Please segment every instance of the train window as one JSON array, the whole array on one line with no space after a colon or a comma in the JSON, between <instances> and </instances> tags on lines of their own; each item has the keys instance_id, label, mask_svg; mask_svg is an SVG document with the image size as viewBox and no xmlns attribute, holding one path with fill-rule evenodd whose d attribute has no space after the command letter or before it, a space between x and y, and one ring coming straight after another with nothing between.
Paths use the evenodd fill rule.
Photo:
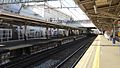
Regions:
<instances>
[{"instance_id":1,"label":"train window","mask_svg":"<svg viewBox=\"0 0 120 68\"><path fill-rule=\"evenodd\" d=\"M9 40L9 38L12 38L12 29L2 29L1 27L0 32L0 37L1 41Z\"/></svg>"},{"instance_id":2,"label":"train window","mask_svg":"<svg viewBox=\"0 0 120 68\"><path fill-rule=\"evenodd\" d=\"M1 29L0 31L0 39L2 36L3 35Z\"/></svg>"},{"instance_id":3,"label":"train window","mask_svg":"<svg viewBox=\"0 0 120 68\"><path fill-rule=\"evenodd\" d=\"M5 36L5 31L3 29L3 39Z\"/></svg>"},{"instance_id":4,"label":"train window","mask_svg":"<svg viewBox=\"0 0 120 68\"><path fill-rule=\"evenodd\" d=\"M12 38L12 32L13 31L9 30L9 38Z\"/></svg>"}]
</instances>

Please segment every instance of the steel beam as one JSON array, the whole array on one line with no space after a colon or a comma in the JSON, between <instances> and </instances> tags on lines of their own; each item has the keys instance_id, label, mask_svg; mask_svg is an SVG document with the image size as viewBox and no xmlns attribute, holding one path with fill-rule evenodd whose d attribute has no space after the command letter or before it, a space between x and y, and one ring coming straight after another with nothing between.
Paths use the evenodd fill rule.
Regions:
<instances>
[{"instance_id":1,"label":"steel beam","mask_svg":"<svg viewBox=\"0 0 120 68\"><path fill-rule=\"evenodd\" d=\"M94 3L94 1L80 1L79 4L85 4L90 3Z\"/></svg>"},{"instance_id":2,"label":"steel beam","mask_svg":"<svg viewBox=\"0 0 120 68\"><path fill-rule=\"evenodd\" d=\"M113 17L119 17L117 15L109 13L110 12L100 12L98 13L102 14Z\"/></svg>"},{"instance_id":3,"label":"steel beam","mask_svg":"<svg viewBox=\"0 0 120 68\"><path fill-rule=\"evenodd\" d=\"M113 17L101 15L95 15L89 14L89 16L94 17L98 17L105 18L109 18L117 20L120 20L120 18L116 17Z\"/></svg>"}]
</instances>

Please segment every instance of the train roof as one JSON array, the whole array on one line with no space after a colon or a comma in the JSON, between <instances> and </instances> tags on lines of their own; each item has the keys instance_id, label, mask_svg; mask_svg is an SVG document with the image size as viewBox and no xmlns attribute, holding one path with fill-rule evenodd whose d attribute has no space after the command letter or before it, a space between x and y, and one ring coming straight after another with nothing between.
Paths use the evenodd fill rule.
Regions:
<instances>
[{"instance_id":1,"label":"train roof","mask_svg":"<svg viewBox=\"0 0 120 68\"><path fill-rule=\"evenodd\" d=\"M51 39L47 40L35 39L25 41L23 40L16 41L12 41L0 43L0 44L5 46L1 47L2 49L13 50L22 48L29 47L37 45L43 45L41 44L45 45L47 42L47 44L52 43L58 41L63 41L61 40L65 39L63 40L73 38L77 36L70 36L72 37L68 37L57 39Z\"/></svg>"},{"instance_id":2,"label":"train roof","mask_svg":"<svg viewBox=\"0 0 120 68\"><path fill-rule=\"evenodd\" d=\"M0 43L1 45L5 45L0 48L2 49L13 50L27 47L34 46L39 44L39 45L51 42L57 41L57 39L45 40L37 39L34 39L25 41L24 40L12 41Z\"/></svg>"},{"instance_id":3,"label":"train roof","mask_svg":"<svg viewBox=\"0 0 120 68\"><path fill-rule=\"evenodd\" d=\"M3 49L12 50L23 48L32 46L32 44L23 44L21 45L8 47L6 47Z\"/></svg>"}]
</instances>

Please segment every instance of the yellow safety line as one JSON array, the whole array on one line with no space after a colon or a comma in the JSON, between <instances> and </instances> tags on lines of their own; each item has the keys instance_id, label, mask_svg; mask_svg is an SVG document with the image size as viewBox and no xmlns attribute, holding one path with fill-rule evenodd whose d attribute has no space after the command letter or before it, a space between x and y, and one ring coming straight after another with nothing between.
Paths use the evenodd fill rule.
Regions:
<instances>
[{"instance_id":1,"label":"yellow safety line","mask_svg":"<svg viewBox=\"0 0 120 68\"><path fill-rule=\"evenodd\" d=\"M100 46L97 46L95 56L93 63L92 68L99 68L100 55Z\"/></svg>"}]
</instances>

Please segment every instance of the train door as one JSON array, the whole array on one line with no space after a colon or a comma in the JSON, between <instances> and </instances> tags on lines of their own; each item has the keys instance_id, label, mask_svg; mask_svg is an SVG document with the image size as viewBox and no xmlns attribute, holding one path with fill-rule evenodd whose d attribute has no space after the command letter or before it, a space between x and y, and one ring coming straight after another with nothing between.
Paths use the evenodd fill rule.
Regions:
<instances>
[{"instance_id":1,"label":"train door","mask_svg":"<svg viewBox=\"0 0 120 68\"><path fill-rule=\"evenodd\" d=\"M23 40L24 38L24 31L23 26L19 26L17 29L18 31L18 38L19 40Z\"/></svg>"}]
</instances>

